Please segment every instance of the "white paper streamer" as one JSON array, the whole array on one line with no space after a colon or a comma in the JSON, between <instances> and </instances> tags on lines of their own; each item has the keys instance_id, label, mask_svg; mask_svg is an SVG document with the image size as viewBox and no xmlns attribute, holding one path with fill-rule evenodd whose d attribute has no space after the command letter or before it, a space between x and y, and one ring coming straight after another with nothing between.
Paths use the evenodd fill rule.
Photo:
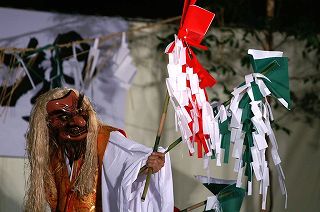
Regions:
<instances>
[{"instance_id":1,"label":"white paper streamer","mask_svg":"<svg viewBox=\"0 0 320 212\"><path fill-rule=\"evenodd\" d=\"M87 61L87 65L88 65L86 72L87 70L86 76L84 82L85 80L85 86L88 87L91 80L93 76L94 72L95 69L97 64L100 52L99 48L98 50L99 38L96 38L94 42L94 44L90 49Z\"/></svg>"},{"instance_id":2,"label":"white paper streamer","mask_svg":"<svg viewBox=\"0 0 320 212\"><path fill-rule=\"evenodd\" d=\"M211 107L209 103L206 99L205 91L199 87L199 80L198 75L194 72L192 67L186 67L186 72L182 72L182 66L186 64L186 58L187 50L179 38L175 35L175 41L168 45L166 52L169 58L169 62L167 66L169 76L166 80L166 83L170 99L175 111L176 124L177 124L176 128L180 130L183 140L187 145L191 153L195 153L194 146L194 142L195 136L199 131L200 128L198 120L200 115L202 118L202 125L203 133L210 136L204 140L209 152L205 155L210 157L213 153L212 151L214 148L217 159L217 164L220 164L220 145L221 143L219 135L218 119L215 118ZM189 112L184 108L191 103L192 107ZM174 45L173 51L169 53L168 50ZM190 89L187 85L187 79L190 83ZM192 97L193 94L195 97L195 101ZM202 114L198 114L199 109ZM192 126L188 125L192 122Z\"/></svg>"},{"instance_id":3,"label":"white paper streamer","mask_svg":"<svg viewBox=\"0 0 320 212\"><path fill-rule=\"evenodd\" d=\"M222 212L220 204L216 196L214 195L212 196L207 197L207 201L205 209L205 211L212 210L212 209L216 212Z\"/></svg>"},{"instance_id":4,"label":"white paper streamer","mask_svg":"<svg viewBox=\"0 0 320 212\"><path fill-rule=\"evenodd\" d=\"M243 151L242 149L243 145L243 141L245 134L242 130L241 120L242 112L241 108L239 108L239 103L245 93L247 93L250 99L250 104L253 115L251 119L255 130L252 134L253 142L254 146L250 148L253 161L249 165L255 177L260 183L260 192L262 195L262 209L266 209L267 193L270 185L269 178L269 170L268 163L266 160L266 149L268 148L268 144L265 138L269 138L271 148L272 160L277 169L279 185L282 193L286 197L285 208L287 205L287 191L285 185L285 179L281 165L281 160L279 156L277 142L270 122L274 119L270 105L268 102L266 97L272 94L265 84L263 80L267 80L271 82L267 77L260 73L254 73L245 76L245 84L240 87L234 89L232 93L233 96L228 106L231 114L231 121L229 126L231 131L231 142L234 142L232 156L236 160L234 168L234 171L238 173L236 186L241 188L244 167L241 167ZM282 57L282 52L272 52L249 50L248 53L253 55L255 59L260 59L270 57ZM261 93L264 98L262 100L256 101L251 86L254 82L257 85ZM221 107L219 112L220 114L220 120L226 120L227 114L225 108ZM252 182L248 182L248 195L251 195L252 191ZM286 108L288 104L284 99L278 98L278 99Z\"/></svg>"},{"instance_id":5,"label":"white paper streamer","mask_svg":"<svg viewBox=\"0 0 320 212\"><path fill-rule=\"evenodd\" d=\"M22 66L24 71L25 71L26 74L34 90L36 87L28 70L25 64L22 59L18 54L14 54L16 58Z\"/></svg>"}]
</instances>

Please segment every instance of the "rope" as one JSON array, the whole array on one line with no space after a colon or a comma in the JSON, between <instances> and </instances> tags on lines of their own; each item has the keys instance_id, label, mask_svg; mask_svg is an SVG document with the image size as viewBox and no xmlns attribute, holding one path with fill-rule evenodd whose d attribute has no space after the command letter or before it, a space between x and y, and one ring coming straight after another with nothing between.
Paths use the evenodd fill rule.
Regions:
<instances>
[{"instance_id":1,"label":"rope","mask_svg":"<svg viewBox=\"0 0 320 212\"><path fill-rule=\"evenodd\" d=\"M45 50L45 49L50 50L57 48L61 48L72 47L72 45L84 43L92 42L97 38L86 38L81 40L53 46L54 45L47 45L43 47L37 48L26 48L6 47L2 47L1 46L0 51L5 52L12 52L16 53L29 52L37 52ZM146 29L152 28L166 24L179 20L180 20L181 16L178 16L170 18L154 23L149 23L144 26L137 27L130 29L125 33L130 34L134 32L139 31ZM109 33L111 34L101 36L99 37L100 43L113 39L115 37L122 36L122 30L121 32Z\"/></svg>"}]
</instances>

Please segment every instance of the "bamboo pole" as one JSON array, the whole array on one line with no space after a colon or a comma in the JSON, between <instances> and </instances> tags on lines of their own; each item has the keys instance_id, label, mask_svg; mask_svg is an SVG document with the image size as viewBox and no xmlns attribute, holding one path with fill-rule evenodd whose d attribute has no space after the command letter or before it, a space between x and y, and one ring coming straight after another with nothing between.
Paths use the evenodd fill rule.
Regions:
<instances>
[{"instance_id":1,"label":"bamboo pole","mask_svg":"<svg viewBox=\"0 0 320 212\"><path fill-rule=\"evenodd\" d=\"M164 125L166 117L168 106L169 101L170 97L169 98L168 90L166 93L165 100L163 105L162 114L160 121L159 126L156 137L153 149L153 152L156 152L158 149L160 140ZM148 171L144 188L143 193L141 199L143 201L145 200L148 189L150 182L150 178L152 173L152 169L148 168Z\"/></svg>"},{"instance_id":2,"label":"bamboo pole","mask_svg":"<svg viewBox=\"0 0 320 212\"><path fill-rule=\"evenodd\" d=\"M166 151L163 153L165 154L167 153L176 146L182 141L182 137L179 137L179 138L175 140L172 144L170 144ZM143 173L147 168L147 166L145 165L140 169L139 174L139 175Z\"/></svg>"},{"instance_id":3,"label":"bamboo pole","mask_svg":"<svg viewBox=\"0 0 320 212\"><path fill-rule=\"evenodd\" d=\"M267 29L265 34L266 44L267 42L266 48L268 48L264 50L270 51L273 50L273 35L272 28L271 24L274 17L275 7L275 0L267 0L266 8L267 20ZM271 167L269 167L269 187L270 189L267 196L267 200L269 200L269 204L267 204L266 210L261 210L261 212L265 212L267 211L272 212L273 206L273 193L272 184L273 180ZM266 152L266 160L268 164L271 164L270 153L271 155L270 150ZM266 135L266 139L269 146L270 146L270 141ZM270 103L271 102L271 98L269 97L267 97L267 99Z\"/></svg>"},{"instance_id":4,"label":"bamboo pole","mask_svg":"<svg viewBox=\"0 0 320 212\"><path fill-rule=\"evenodd\" d=\"M208 202L206 201L207 200L203 201L188 207L188 208L182 210L179 212L186 212L191 211L204 205Z\"/></svg>"}]
</instances>

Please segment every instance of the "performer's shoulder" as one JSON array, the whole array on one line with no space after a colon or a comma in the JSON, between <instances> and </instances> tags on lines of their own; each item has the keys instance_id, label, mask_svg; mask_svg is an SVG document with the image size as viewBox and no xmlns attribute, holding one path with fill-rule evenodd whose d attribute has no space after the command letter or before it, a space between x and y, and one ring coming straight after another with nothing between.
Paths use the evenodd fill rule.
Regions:
<instances>
[{"instance_id":1,"label":"performer's shoulder","mask_svg":"<svg viewBox=\"0 0 320 212\"><path fill-rule=\"evenodd\" d=\"M108 125L101 125L99 130L99 134L108 134L108 136L111 132L116 131L120 132L120 133L126 137L127 137L125 131L119 128Z\"/></svg>"}]
</instances>

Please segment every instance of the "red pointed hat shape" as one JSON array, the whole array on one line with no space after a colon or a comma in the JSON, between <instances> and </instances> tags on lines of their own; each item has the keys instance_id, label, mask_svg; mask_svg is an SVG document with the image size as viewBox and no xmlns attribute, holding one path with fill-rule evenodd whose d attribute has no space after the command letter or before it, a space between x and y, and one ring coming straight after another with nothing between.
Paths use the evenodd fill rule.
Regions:
<instances>
[{"instance_id":1,"label":"red pointed hat shape","mask_svg":"<svg viewBox=\"0 0 320 212\"><path fill-rule=\"evenodd\" d=\"M208 48L199 44L201 43L201 42L208 30L214 18L215 14L196 5L195 4L196 0L185 0L184 5L183 12L180 24L180 28L178 33L178 37L181 39L185 40L189 45L204 49Z\"/></svg>"}]
</instances>

